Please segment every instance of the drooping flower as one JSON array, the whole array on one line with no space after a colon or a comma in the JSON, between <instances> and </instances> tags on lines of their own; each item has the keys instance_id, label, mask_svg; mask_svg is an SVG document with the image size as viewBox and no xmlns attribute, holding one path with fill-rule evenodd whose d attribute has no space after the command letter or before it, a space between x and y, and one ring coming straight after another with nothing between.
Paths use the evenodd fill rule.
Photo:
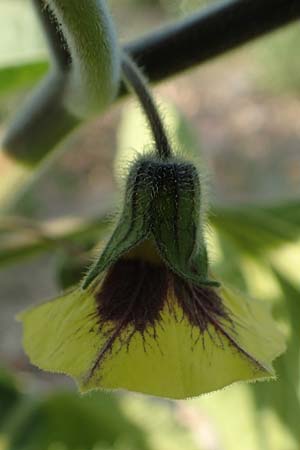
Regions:
<instances>
[{"instance_id":1,"label":"drooping flower","mask_svg":"<svg viewBox=\"0 0 300 450\"><path fill-rule=\"evenodd\" d=\"M44 370L65 373L75 378L82 392L97 388L114 389L122 388L169 398L187 398L218 389L240 380L257 380L275 376L271 363L284 349L283 339L264 305L220 286L218 282L210 278L204 230L205 215L198 172L193 164L172 158L164 161L148 156L139 158L131 168L126 189L123 209L117 225L100 256L79 286L60 297L23 313L21 317L24 327L24 347L32 362Z\"/></svg>"}]
</instances>

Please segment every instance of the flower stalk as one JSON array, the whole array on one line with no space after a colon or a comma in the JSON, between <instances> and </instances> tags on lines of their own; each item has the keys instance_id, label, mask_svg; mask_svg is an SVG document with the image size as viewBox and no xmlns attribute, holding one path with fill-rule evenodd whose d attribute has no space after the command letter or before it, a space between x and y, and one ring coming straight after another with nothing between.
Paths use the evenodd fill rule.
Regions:
<instances>
[{"instance_id":1,"label":"flower stalk","mask_svg":"<svg viewBox=\"0 0 300 450\"><path fill-rule=\"evenodd\" d=\"M123 52L122 63L123 77L130 90L134 91L147 118L151 129L156 146L155 147L158 155L162 160L166 160L172 156L172 151L165 128L159 113L157 106L149 88L148 88L146 79L143 75L141 71L129 55Z\"/></svg>"}]
</instances>

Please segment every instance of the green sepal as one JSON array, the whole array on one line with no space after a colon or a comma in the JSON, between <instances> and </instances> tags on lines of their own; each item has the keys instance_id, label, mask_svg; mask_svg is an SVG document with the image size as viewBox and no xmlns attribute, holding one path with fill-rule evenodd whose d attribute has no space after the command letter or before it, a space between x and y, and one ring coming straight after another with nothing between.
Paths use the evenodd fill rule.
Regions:
<instances>
[{"instance_id":1,"label":"green sepal","mask_svg":"<svg viewBox=\"0 0 300 450\"><path fill-rule=\"evenodd\" d=\"M125 253L142 241L146 239L150 232L150 218L149 214L150 204L150 194L147 188L147 181L145 181L145 168L143 162L137 163L133 166L129 175L124 199L123 208L117 224L102 253L92 266L84 280L82 286L84 290L106 269L115 262Z\"/></svg>"},{"instance_id":2,"label":"green sepal","mask_svg":"<svg viewBox=\"0 0 300 450\"><path fill-rule=\"evenodd\" d=\"M174 272L196 284L219 286L219 283L208 279L208 262L206 246L202 224L205 217L199 176L196 167L191 163L177 160L161 161L153 156L140 157L132 167L128 178L123 209L117 225L101 255L87 274L82 287L86 288L106 269L120 257L141 242L149 238L154 240L161 257Z\"/></svg>"},{"instance_id":3,"label":"green sepal","mask_svg":"<svg viewBox=\"0 0 300 450\"><path fill-rule=\"evenodd\" d=\"M172 270L184 278L189 279L197 284L214 285L220 286L218 282L208 280L208 259L202 224L205 214L201 193L199 176L196 168L192 163L176 161L163 163L157 163L153 170L153 192L157 194L153 202L152 231L157 246L162 257Z\"/></svg>"}]
</instances>

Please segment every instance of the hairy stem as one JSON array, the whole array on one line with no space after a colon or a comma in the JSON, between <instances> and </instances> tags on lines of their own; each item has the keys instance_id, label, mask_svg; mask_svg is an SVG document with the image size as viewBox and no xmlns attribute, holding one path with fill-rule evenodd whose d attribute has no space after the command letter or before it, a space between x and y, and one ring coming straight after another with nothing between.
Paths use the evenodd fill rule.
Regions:
<instances>
[{"instance_id":1,"label":"hairy stem","mask_svg":"<svg viewBox=\"0 0 300 450\"><path fill-rule=\"evenodd\" d=\"M44 32L45 37L47 41L49 51L52 58L52 64L55 68L55 69L63 72L67 72L70 70L71 60L71 56L66 42L63 35L60 31L52 13L47 4L43 5L43 1L39 0L32 0L34 6Z\"/></svg>"},{"instance_id":2,"label":"hairy stem","mask_svg":"<svg viewBox=\"0 0 300 450\"><path fill-rule=\"evenodd\" d=\"M8 130L4 139L0 156L1 165L5 168L0 189L0 210L10 209L21 189L31 181L33 170L66 136L84 120L100 113L112 103L119 89L121 57L115 31L107 9L105 0L75 0L71 2L63 0L33 0L46 35L52 59L51 71L20 109Z\"/></svg>"},{"instance_id":3,"label":"hairy stem","mask_svg":"<svg viewBox=\"0 0 300 450\"><path fill-rule=\"evenodd\" d=\"M123 76L127 84L134 92L138 98L150 125L155 142L158 155L161 159L167 159L171 157L172 153L167 134L165 129L157 107L150 91L147 86L147 82L139 68L129 56L123 53L122 64Z\"/></svg>"},{"instance_id":4,"label":"hairy stem","mask_svg":"<svg viewBox=\"0 0 300 450\"><path fill-rule=\"evenodd\" d=\"M70 1L62 0L43 0L56 24L62 47L66 47L65 54L68 54L70 69L67 89L65 93L64 103L69 111L81 118L89 117L93 113L97 114L107 107L112 101L118 90L120 78L120 51L113 22L107 9L105 0L74 0ZM57 53L61 56L61 50L57 49Z\"/></svg>"}]
</instances>

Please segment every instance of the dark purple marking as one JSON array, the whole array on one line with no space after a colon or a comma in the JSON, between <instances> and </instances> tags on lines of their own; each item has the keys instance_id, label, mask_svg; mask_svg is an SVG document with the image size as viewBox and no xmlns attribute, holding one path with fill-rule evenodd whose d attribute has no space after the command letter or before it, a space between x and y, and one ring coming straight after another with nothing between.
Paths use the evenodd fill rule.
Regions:
<instances>
[{"instance_id":1,"label":"dark purple marking","mask_svg":"<svg viewBox=\"0 0 300 450\"><path fill-rule=\"evenodd\" d=\"M109 322L113 322L117 324L122 323L124 328L130 324L136 331L143 332L149 325L154 326L156 321L160 319L160 314L164 306L164 302L167 296L167 269L163 266L153 264L141 260L131 259L122 259L115 263L109 271L100 290L96 295L97 309L100 324Z\"/></svg>"},{"instance_id":2,"label":"dark purple marking","mask_svg":"<svg viewBox=\"0 0 300 450\"><path fill-rule=\"evenodd\" d=\"M208 325L212 325L215 330L218 341L209 334L215 344L223 346L223 337L227 340L229 344L249 359L257 366L261 368L260 364L250 355L240 347L235 338L235 325L230 311L226 310L215 288L192 284L172 272L165 266L137 259L120 259L109 270L99 290L95 295L96 305L96 314L99 331L107 336L107 340L90 370L87 379L91 378L96 370L101 364L106 355L110 353L117 339L120 343L120 349L124 344L129 349L130 342L135 333L141 333L145 348L145 334L150 334L155 340L156 336L156 327L163 326L161 314L166 306L175 319L179 322L184 319L188 320L191 326L191 330L196 330L197 335L194 341L195 346L201 337L204 344L203 336L206 331L210 333ZM182 313L181 317L176 317L176 310L178 306ZM171 298L175 304L170 303Z\"/></svg>"},{"instance_id":3,"label":"dark purple marking","mask_svg":"<svg viewBox=\"0 0 300 450\"><path fill-rule=\"evenodd\" d=\"M221 299L214 288L203 286L197 286L187 281L183 280L179 276L174 276L174 293L177 300L185 315L192 326L198 327L202 335L207 329L209 324L213 323L213 321L219 322L224 320L231 324L230 314L225 308Z\"/></svg>"}]
</instances>

